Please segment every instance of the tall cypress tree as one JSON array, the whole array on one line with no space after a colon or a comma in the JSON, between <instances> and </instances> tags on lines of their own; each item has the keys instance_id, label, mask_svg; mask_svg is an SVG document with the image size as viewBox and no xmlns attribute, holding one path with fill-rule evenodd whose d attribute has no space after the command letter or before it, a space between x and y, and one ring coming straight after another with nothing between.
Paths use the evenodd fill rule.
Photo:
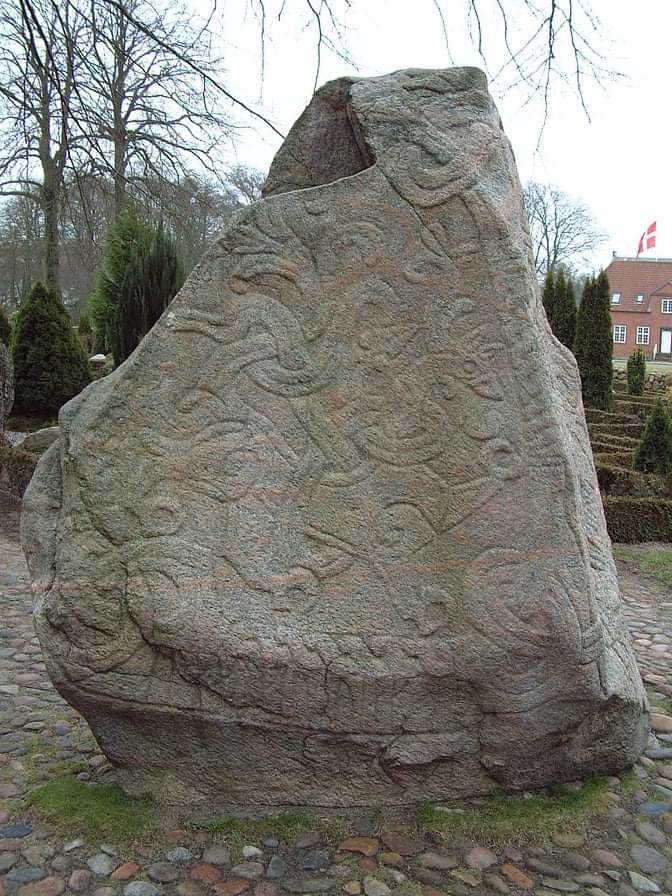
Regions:
<instances>
[{"instance_id":1,"label":"tall cypress tree","mask_svg":"<svg viewBox=\"0 0 672 896\"><path fill-rule=\"evenodd\" d=\"M576 332L574 350L581 378L584 406L609 411L613 406L612 383L612 361L613 343L608 278L602 270L597 278L590 278L586 281L577 318Z\"/></svg>"},{"instance_id":2,"label":"tall cypress tree","mask_svg":"<svg viewBox=\"0 0 672 896\"><path fill-rule=\"evenodd\" d=\"M542 301L548 322L554 332L554 325L556 310L556 297L555 276L552 268L547 272L542 293Z\"/></svg>"},{"instance_id":3,"label":"tall cypress tree","mask_svg":"<svg viewBox=\"0 0 672 896\"><path fill-rule=\"evenodd\" d=\"M576 330L576 307L574 286L572 280L561 272L556 283L556 323L554 332L559 341L569 349L573 349Z\"/></svg>"},{"instance_id":4,"label":"tall cypress tree","mask_svg":"<svg viewBox=\"0 0 672 896\"><path fill-rule=\"evenodd\" d=\"M15 384L14 411L28 416L45 417L55 416L62 405L80 392L91 380L88 361L72 325L70 318L57 293L38 282L23 301L16 315L12 344Z\"/></svg>"}]
</instances>

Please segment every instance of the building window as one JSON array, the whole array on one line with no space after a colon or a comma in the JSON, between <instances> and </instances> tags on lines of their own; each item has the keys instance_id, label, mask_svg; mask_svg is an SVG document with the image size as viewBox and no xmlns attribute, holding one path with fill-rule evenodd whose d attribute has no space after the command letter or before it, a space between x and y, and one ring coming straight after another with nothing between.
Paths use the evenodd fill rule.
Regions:
<instances>
[{"instance_id":1,"label":"building window","mask_svg":"<svg viewBox=\"0 0 672 896\"><path fill-rule=\"evenodd\" d=\"M644 300L644 294L640 293L636 295L635 300L637 304L642 304Z\"/></svg>"},{"instance_id":2,"label":"building window","mask_svg":"<svg viewBox=\"0 0 672 896\"><path fill-rule=\"evenodd\" d=\"M672 298L663 298L661 302L661 311L664 313L672 313Z\"/></svg>"},{"instance_id":3,"label":"building window","mask_svg":"<svg viewBox=\"0 0 672 896\"><path fill-rule=\"evenodd\" d=\"M614 292L612 295L611 300L611 304L620 304L621 298L621 293L619 292Z\"/></svg>"},{"instance_id":4,"label":"building window","mask_svg":"<svg viewBox=\"0 0 672 896\"><path fill-rule=\"evenodd\" d=\"M636 335L636 344L641 345L648 345L650 340L650 327L646 326L637 326Z\"/></svg>"},{"instance_id":5,"label":"building window","mask_svg":"<svg viewBox=\"0 0 672 896\"><path fill-rule=\"evenodd\" d=\"M626 343L626 335L627 329L626 325L613 325L613 339L614 343Z\"/></svg>"}]
</instances>

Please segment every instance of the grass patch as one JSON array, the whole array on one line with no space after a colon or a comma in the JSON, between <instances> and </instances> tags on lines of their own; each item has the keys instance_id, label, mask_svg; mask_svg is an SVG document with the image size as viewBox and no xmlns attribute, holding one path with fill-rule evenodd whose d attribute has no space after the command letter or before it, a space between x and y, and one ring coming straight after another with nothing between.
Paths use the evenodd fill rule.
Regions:
<instances>
[{"instance_id":1,"label":"grass patch","mask_svg":"<svg viewBox=\"0 0 672 896\"><path fill-rule=\"evenodd\" d=\"M318 817L305 813L293 813L285 812L259 819L241 819L227 816L210 822L200 823L191 826L206 830L225 841L236 861L242 854L242 849L244 845L257 843L263 836L274 835L278 840L290 843L307 831L320 831L328 841L334 842L344 836L344 829L347 819L336 817Z\"/></svg>"},{"instance_id":2,"label":"grass patch","mask_svg":"<svg viewBox=\"0 0 672 896\"><path fill-rule=\"evenodd\" d=\"M656 579L667 585L672 585L672 550L654 550L643 555L641 560L643 568Z\"/></svg>"},{"instance_id":3,"label":"grass patch","mask_svg":"<svg viewBox=\"0 0 672 896\"><path fill-rule=\"evenodd\" d=\"M642 571L664 584L672 586L672 549L653 549L646 551L633 551L617 545L613 550L615 556L619 559L636 566Z\"/></svg>"},{"instance_id":4,"label":"grass patch","mask_svg":"<svg viewBox=\"0 0 672 896\"><path fill-rule=\"evenodd\" d=\"M72 776L57 778L33 791L31 798L32 806L37 814L53 823L65 833L81 833L83 828L92 840L106 840L119 844L125 844L141 838L154 830L156 826L155 806L148 800L133 800L126 796L118 786L109 784L91 785L76 781Z\"/></svg>"},{"instance_id":5,"label":"grass patch","mask_svg":"<svg viewBox=\"0 0 672 896\"><path fill-rule=\"evenodd\" d=\"M579 792L564 786L555 787L548 795L531 797L527 799L498 796L485 800L482 805L459 812L443 811L429 803L421 804L417 812L417 822L419 827L458 837L471 838L496 844L515 841L521 842L532 839L536 842L549 840L553 834L561 832L574 832L582 830L594 816L605 813L609 805L606 778L588 779Z\"/></svg>"}]
</instances>

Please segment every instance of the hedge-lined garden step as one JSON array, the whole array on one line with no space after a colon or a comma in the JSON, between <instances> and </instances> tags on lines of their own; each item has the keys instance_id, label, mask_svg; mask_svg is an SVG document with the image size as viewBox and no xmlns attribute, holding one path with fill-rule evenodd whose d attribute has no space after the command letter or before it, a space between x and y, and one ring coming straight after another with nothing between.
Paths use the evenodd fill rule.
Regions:
<instances>
[{"instance_id":1,"label":"hedge-lined garden step","mask_svg":"<svg viewBox=\"0 0 672 896\"><path fill-rule=\"evenodd\" d=\"M647 388L645 388L642 396L630 396L635 398L642 397L654 399L658 397L665 398L665 392L663 391ZM615 395L630 395L627 390L627 384L620 382L613 382L613 391Z\"/></svg>"},{"instance_id":2,"label":"hedge-lined garden step","mask_svg":"<svg viewBox=\"0 0 672 896\"><path fill-rule=\"evenodd\" d=\"M644 427L644 423L640 421L636 423L615 424L617 423L603 424L589 424L589 429L591 436L612 436L633 438L639 440L641 437Z\"/></svg>"},{"instance_id":3,"label":"hedge-lined garden step","mask_svg":"<svg viewBox=\"0 0 672 896\"><path fill-rule=\"evenodd\" d=\"M591 446L594 457L601 454L610 455L621 454L628 457L627 466L631 466L634 450L621 444L615 443L610 440L596 440L591 440Z\"/></svg>"},{"instance_id":4,"label":"hedge-lined garden step","mask_svg":"<svg viewBox=\"0 0 672 896\"><path fill-rule=\"evenodd\" d=\"M618 400L614 401L614 410L619 413L630 415L636 415L640 420L644 421L649 415L653 408L653 403L643 402L636 400L631 399L627 400Z\"/></svg>"},{"instance_id":5,"label":"hedge-lined garden step","mask_svg":"<svg viewBox=\"0 0 672 896\"><path fill-rule=\"evenodd\" d=\"M644 497L640 498L620 496L604 496L603 502L608 532L613 542L626 543L661 542L672 542L672 500L667 500L656 497Z\"/></svg>"},{"instance_id":6,"label":"hedge-lined garden step","mask_svg":"<svg viewBox=\"0 0 672 896\"><path fill-rule=\"evenodd\" d=\"M607 452L599 452L595 451L593 455L594 462L596 466L600 464L604 466L613 466L629 469L632 467L633 456L632 452L621 452L617 451Z\"/></svg>"},{"instance_id":7,"label":"hedge-lined garden step","mask_svg":"<svg viewBox=\"0 0 672 896\"><path fill-rule=\"evenodd\" d=\"M641 424L641 420L639 416L632 414L614 413L592 408L586 408L585 411L586 420L588 424Z\"/></svg>"},{"instance_id":8,"label":"hedge-lined garden step","mask_svg":"<svg viewBox=\"0 0 672 896\"><path fill-rule=\"evenodd\" d=\"M620 450L634 450L638 447L640 440L629 436L612 434L611 432L594 434L591 431L590 436L591 443L596 442L618 446Z\"/></svg>"},{"instance_id":9,"label":"hedge-lined garden step","mask_svg":"<svg viewBox=\"0 0 672 896\"><path fill-rule=\"evenodd\" d=\"M607 455L607 460L599 460L595 457L595 467L601 492L606 496L655 497L672 499L672 480L664 477L643 474L633 469L617 464L612 460L613 456Z\"/></svg>"}]
</instances>

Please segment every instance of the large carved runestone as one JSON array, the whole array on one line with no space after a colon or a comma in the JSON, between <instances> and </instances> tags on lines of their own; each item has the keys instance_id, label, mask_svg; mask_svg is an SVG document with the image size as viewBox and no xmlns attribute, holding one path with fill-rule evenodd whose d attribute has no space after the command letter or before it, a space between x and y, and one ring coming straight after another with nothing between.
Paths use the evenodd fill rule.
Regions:
<instances>
[{"instance_id":1,"label":"large carved runestone","mask_svg":"<svg viewBox=\"0 0 672 896\"><path fill-rule=\"evenodd\" d=\"M514 159L481 71L461 68L444 71L410 70L372 79L334 81L318 91L274 160L262 200L236 214L149 335L120 369L89 387L60 413L61 438L43 457L26 496L22 535L37 594L36 623L50 673L60 692L85 716L127 790L218 812L285 805L347 806L407 803L526 788L620 769L639 755L646 737L645 698L623 624L616 575L591 458L575 362L550 333L540 303Z\"/></svg>"}]
</instances>

